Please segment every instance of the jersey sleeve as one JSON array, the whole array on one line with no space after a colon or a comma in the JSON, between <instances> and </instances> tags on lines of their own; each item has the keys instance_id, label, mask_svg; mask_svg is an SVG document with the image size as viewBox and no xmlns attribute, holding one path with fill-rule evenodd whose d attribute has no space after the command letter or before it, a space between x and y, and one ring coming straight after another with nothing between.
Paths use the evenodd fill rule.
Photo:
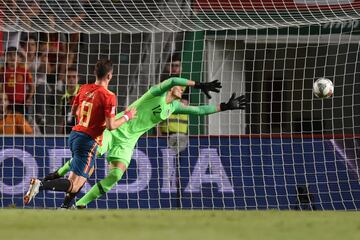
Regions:
<instances>
[{"instance_id":1,"label":"jersey sleeve","mask_svg":"<svg viewBox=\"0 0 360 240\"><path fill-rule=\"evenodd\" d=\"M184 78L175 77L171 77L173 78L170 78L157 85L156 85L151 88L150 89L151 94L155 96L158 96L166 92L175 86L187 86L187 84L188 80Z\"/></svg>"},{"instance_id":2,"label":"jersey sleeve","mask_svg":"<svg viewBox=\"0 0 360 240\"><path fill-rule=\"evenodd\" d=\"M182 114L201 115L207 115L218 112L217 111L217 107L214 105L193 106L189 106L185 105L178 101L176 101L175 109L174 113L177 114Z\"/></svg>"},{"instance_id":3,"label":"jersey sleeve","mask_svg":"<svg viewBox=\"0 0 360 240\"><path fill-rule=\"evenodd\" d=\"M108 97L106 98L107 100L105 107L105 117L110 118L111 118L115 117L116 109L116 99L115 95L111 95L111 97Z\"/></svg>"}]
</instances>

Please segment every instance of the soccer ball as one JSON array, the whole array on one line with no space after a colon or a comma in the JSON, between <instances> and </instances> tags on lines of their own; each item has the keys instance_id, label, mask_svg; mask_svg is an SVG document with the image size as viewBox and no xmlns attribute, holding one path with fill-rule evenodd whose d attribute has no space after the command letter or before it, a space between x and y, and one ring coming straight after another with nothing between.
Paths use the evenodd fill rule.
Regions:
<instances>
[{"instance_id":1,"label":"soccer ball","mask_svg":"<svg viewBox=\"0 0 360 240\"><path fill-rule=\"evenodd\" d=\"M313 92L316 97L321 98L327 98L332 96L334 91L334 86L331 80L330 80L326 78L318 78L313 84Z\"/></svg>"}]
</instances>

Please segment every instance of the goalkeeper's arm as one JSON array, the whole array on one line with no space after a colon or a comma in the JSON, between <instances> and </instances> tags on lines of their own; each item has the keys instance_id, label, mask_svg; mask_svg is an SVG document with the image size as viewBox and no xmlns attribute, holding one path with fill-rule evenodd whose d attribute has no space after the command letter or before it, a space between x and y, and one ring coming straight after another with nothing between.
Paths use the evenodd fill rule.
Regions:
<instances>
[{"instance_id":1,"label":"goalkeeper's arm","mask_svg":"<svg viewBox=\"0 0 360 240\"><path fill-rule=\"evenodd\" d=\"M246 108L247 101L246 100L244 95L238 96L237 98L235 93L233 93L231 97L228 101L229 102L224 102L218 105L212 105L194 106L190 106L184 105L177 101L178 105L176 107L175 114L182 114L203 115L207 115L218 112L230 110L238 110L236 109L242 110Z\"/></svg>"},{"instance_id":2,"label":"goalkeeper's arm","mask_svg":"<svg viewBox=\"0 0 360 240\"><path fill-rule=\"evenodd\" d=\"M150 91L154 96L158 96L170 90L172 87L177 86L195 86L195 82L194 81L183 78L177 77L172 77L151 88Z\"/></svg>"},{"instance_id":3,"label":"goalkeeper's arm","mask_svg":"<svg viewBox=\"0 0 360 240\"><path fill-rule=\"evenodd\" d=\"M221 87L222 87L221 84L218 79L211 82L209 82L201 83L190 80L185 79L185 78L176 77L172 77L155 86L150 89L150 91L154 96L158 96L170 90L172 87L177 86L190 86L199 89L205 93L209 99L210 98L212 97L209 94L210 91L215 92L219 92Z\"/></svg>"}]
</instances>

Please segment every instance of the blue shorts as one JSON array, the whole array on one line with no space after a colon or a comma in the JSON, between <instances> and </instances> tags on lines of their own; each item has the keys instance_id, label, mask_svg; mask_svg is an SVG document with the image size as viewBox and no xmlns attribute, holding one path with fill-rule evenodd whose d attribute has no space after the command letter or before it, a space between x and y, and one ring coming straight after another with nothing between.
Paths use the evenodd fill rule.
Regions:
<instances>
[{"instance_id":1,"label":"blue shorts","mask_svg":"<svg viewBox=\"0 0 360 240\"><path fill-rule=\"evenodd\" d=\"M74 172L76 175L86 177L84 178L89 178L89 175L91 175L91 170L94 165L96 157L97 146L98 146L96 142L93 138L86 134L81 132L73 131L70 134L68 141L69 141L69 146L72 153L72 157L73 159L70 164L70 171Z\"/></svg>"}]
</instances>

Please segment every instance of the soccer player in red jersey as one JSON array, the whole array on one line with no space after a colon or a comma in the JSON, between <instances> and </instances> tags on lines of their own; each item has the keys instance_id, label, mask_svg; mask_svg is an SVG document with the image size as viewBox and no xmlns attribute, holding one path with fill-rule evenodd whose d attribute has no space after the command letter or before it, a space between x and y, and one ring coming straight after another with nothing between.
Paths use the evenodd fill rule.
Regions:
<instances>
[{"instance_id":1,"label":"soccer player in red jersey","mask_svg":"<svg viewBox=\"0 0 360 240\"><path fill-rule=\"evenodd\" d=\"M23 114L25 114L26 105L31 105L35 89L33 82L31 73L27 69L25 65L21 63L19 54L18 50L14 47L9 47L6 52L5 63L4 67L0 67L0 91L6 93L13 112L17 112Z\"/></svg>"},{"instance_id":2,"label":"soccer player in red jersey","mask_svg":"<svg viewBox=\"0 0 360 240\"><path fill-rule=\"evenodd\" d=\"M108 90L108 85L112 77L112 64L110 60L99 60L95 66L96 82L93 84L86 84L81 87L73 102L72 109L72 113L76 114L78 123L72 130L69 137L69 146L71 150L73 159L70 164L70 173L68 179L62 178L46 181L42 181L35 178L31 179L29 190L24 197L24 203L27 204L32 200L39 191L46 190L59 191L76 194L85 183L91 172L96 156L97 145L101 143L101 137L105 128L112 130L117 128L135 116L136 112L135 108L126 111L123 117L115 120L116 98L114 94Z\"/></svg>"}]
</instances>

